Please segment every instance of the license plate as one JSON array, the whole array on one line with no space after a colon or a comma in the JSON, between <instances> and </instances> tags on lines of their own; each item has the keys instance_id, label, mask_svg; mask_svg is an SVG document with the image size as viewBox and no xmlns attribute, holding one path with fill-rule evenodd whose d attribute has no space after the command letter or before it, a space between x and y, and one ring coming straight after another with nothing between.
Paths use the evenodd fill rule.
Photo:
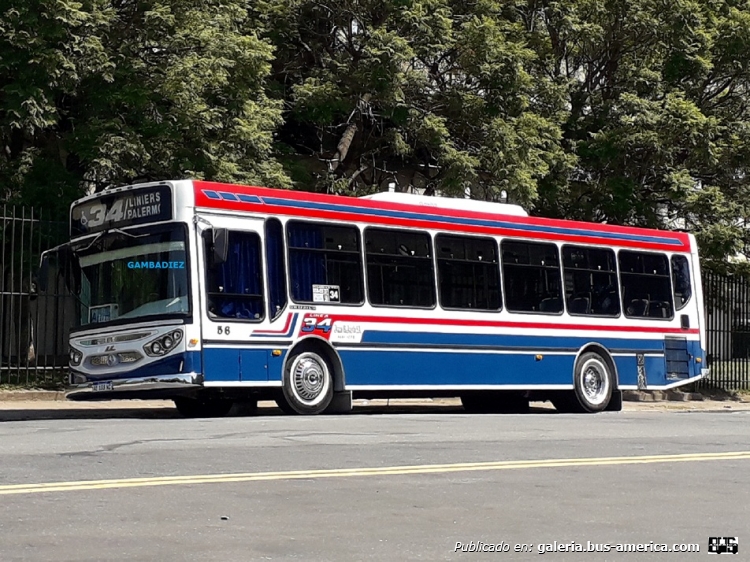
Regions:
<instances>
[{"instance_id":1,"label":"license plate","mask_svg":"<svg viewBox=\"0 0 750 562\"><path fill-rule=\"evenodd\" d=\"M92 389L94 392L105 391L109 391L113 390L112 381L107 381L105 382L96 382L92 384Z\"/></svg>"}]
</instances>

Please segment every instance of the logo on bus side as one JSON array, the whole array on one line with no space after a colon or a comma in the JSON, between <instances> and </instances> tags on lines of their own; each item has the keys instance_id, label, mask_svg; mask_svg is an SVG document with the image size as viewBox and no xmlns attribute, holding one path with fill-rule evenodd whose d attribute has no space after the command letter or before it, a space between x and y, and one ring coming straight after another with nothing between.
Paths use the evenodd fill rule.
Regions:
<instances>
[{"instance_id":1,"label":"logo on bus side","mask_svg":"<svg viewBox=\"0 0 750 562\"><path fill-rule=\"evenodd\" d=\"M363 329L360 324L349 322L336 322L335 321L330 339L333 342L361 343Z\"/></svg>"},{"instance_id":2,"label":"logo on bus side","mask_svg":"<svg viewBox=\"0 0 750 562\"><path fill-rule=\"evenodd\" d=\"M338 321L327 314L319 313L321 314L308 314L303 318L299 336L314 334L334 342L353 342L357 343L361 342L363 330L360 324L342 321Z\"/></svg>"},{"instance_id":3,"label":"logo on bus side","mask_svg":"<svg viewBox=\"0 0 750 562\"><path fill-rule=\"evenodd\" d=\"M301 336L314 334L322 337L328 339L330 335L333 319L327 314L317 313L319 314L307 314L303 319L299 335Z\"/></svg>"}]
</instances>

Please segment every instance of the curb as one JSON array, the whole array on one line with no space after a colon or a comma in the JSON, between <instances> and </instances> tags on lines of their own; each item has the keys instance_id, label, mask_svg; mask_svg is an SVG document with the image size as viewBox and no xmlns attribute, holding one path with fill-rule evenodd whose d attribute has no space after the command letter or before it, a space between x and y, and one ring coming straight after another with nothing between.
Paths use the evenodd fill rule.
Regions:
<instances>
[{"instance_id":1,"label":"curb","mask_svg":"<svg viewBox=\"0 0 750 562\"><path fill-rule=\"evenodd\" d=\"M670 390L662 391L656 390L652 391L644 390L627 390L622 392L622 397L623 401L636 402L655 402L672 401L677 402L700 401L704 401L705 397L701 394L696 392L684 392L676 390Z\"/></svg>"},{"instance_id":2,"label":"curb","mask_svg":"<svg viewBox=\"0 0 750 562\"><path fill-rule=\"evenodd\" d=\"M31 390L9 390L7 391L0 391L0 401L65 401L65 391Z\"/></svg>"},{"instance_id":3,"label":"curb","mask_svg":"<svg viewBox=\"0 0 750 562\"><path fill-rule=\"evenodd\" d=\"M676 390L658 391L647 391L643 390L637 391L628 390L622 392L622 399L626 402L656 403L661 402L702 402L706 400L705 396L696 392L684 392ZM41 401L66 401L65 391L35 390L0 390L0 402ZM445 399L438 399L433 402L437 404L443 403ZM400 400L392 398L391 403L399 404ZM426 402L423 398L418 402ZM365 404L373 401L364 401ZM434 400L428 400L431 404ZM407 400L407 404L411 403Z\"/></svg>"}]
</instances>

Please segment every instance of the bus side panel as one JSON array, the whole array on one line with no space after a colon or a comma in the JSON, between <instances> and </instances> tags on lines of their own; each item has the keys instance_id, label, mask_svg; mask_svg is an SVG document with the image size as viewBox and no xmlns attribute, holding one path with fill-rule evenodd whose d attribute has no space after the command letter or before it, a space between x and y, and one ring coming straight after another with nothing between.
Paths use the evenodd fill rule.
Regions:
<instances>
[{"instance_id":1,"label":"bus side panel","mask_svg":"<svg viewBox=\"0 0 750 562\"><path fill-rule=\"evenodd\" d=\"M240 350L236 348L214 347L204 347L203 352L204 378L205 382L218 381L231 381L235 382L240 381Z\"/></svg>"},{"instance_id":2,"label":"bus side panel","mask_svg":"<svg viewBox=\"0 0 750 562\"><path fill-rule=\"evenodd\" d=\"M271 350L263 348L246 348L242 349L223 347L209 347L204 349L204 358L205 380L211 382L252 382L281 381L281 371L286 351L277 357L272 356Z\"/></svg>"},{"instance_id":3,"label":"bus side panel","mask_svg":"<svg viewBox=\"0 0 750 562\"><path fill-rule=\"evenodd\" d=\"M281 350L281 355L275 356L271 353L268 354L268 364L267 373L269 381L282 381L282 371L285 360L289 350Z\"/></svg>"},{"instance_id":4,"label":"bus side panel","mask_svg":"<svg viewBox=\"0 0 750 562\"><path fill-rule=\"evenodd\" d=\"M399 349L378 351L368 350L361 351L340 349L339 353L345 369L347 386L406 386L447 385L459 387L463 385L504 385L527 386L566 385L572 388L572 371L575 358L574 354L543 355L542 360L537 361L534 354L453 353L449 352L406 351Z\"/></svg>"},{"instance_id":5,"label":"bus side panel","mask_svg":"<svg viewBox=\"0 0 750 562\"><path fill-rule=\"evenodd\" d=\"M659 356L646 355L644 358L644 367L647 387L654 386L663 386L669 382L674 382L666 380L666 370L665 359L663 355ZM638 368L636 355L630 355L626 356L615 356L614 360L618 374L619 386L625 386L634 387L638 385Z\"/></svg>"},{"instance_id":6,"label":"bus side panel","mask_svg":"<svg viewBox=\"0 0 750 562\"><path fill-rule=\"evenodd\" d=\"M257 381L265 381L269 380L268 373L268 357L271 351L267 349L239 349L240 377L242 382Z\"/></svg>"}]
</instances>

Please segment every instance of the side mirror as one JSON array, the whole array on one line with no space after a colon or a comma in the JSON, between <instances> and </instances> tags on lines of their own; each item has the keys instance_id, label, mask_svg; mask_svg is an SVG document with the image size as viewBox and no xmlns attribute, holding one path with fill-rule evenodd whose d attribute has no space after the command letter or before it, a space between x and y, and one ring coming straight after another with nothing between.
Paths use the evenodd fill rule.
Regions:
<instances>
[{"instance_id":1,"label":"side mirror","mask_svg":"<svg viewBox=\"0 0 750 562\"><path fill-rule=\"evenodd\" d=\"M225 228L214 228L212 231L212 261L213 265L218 265L226 262L228 257L229 244L228 237L228 230Z\"/></svg>"}]
</instances>

